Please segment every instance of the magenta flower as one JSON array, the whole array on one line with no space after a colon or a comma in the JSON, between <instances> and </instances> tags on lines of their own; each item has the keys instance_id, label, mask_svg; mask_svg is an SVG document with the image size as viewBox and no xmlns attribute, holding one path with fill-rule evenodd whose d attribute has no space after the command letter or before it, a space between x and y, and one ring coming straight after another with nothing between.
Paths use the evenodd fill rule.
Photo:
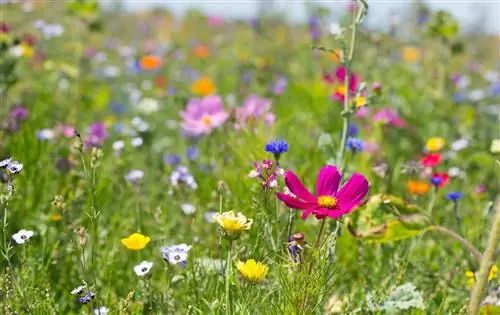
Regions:
<instances>
[{"instance_id":1,"label":"magenta flower","mask_svg":"<svg viewBox=\"0 0 500 315\"><path fill-rule=\"evenodd\" d=\"M85 137L84 142L86 147L93 147L102 145L105 140L107 139L108 135L105 124L102 122L98 122L91 125Z\"/></svg>"},{"instance_id":2,"label":"magenta flower","mask_svg":"<svg viewBox=\"0 0 500 315\"><path fill-rule=\"evenodd\" d=\"M213 129L218 128L228 119L229 115L224 109L222 100L219 96L211 95L212 96L207 96L202 99L194 98L189 101L185 110L179 113L183 120L181 126L184 132L189 136L197 136L206 134L210 134Z\"/></svg>"},{"instance_id":3,"label":"magenta flower","mask_svg":"<svg viewBox=\"0 0 500 315\"><path fill-rule=\"evenodd\" d=\"M332 82L337 82L338 86L335 88L334 92L331 96L332 99L337 101L344 102L345 96L347 94L347 90L345 86L345 80L347 73L347 69L343 66L336 68L335 75L335 80ZM355 73L351 72L349 82L349 95L354 95L358 88L360 81L359 77ZM324 80L328 81L334 79L330 76L324 76Z\"/></svg>"},{"instance_id":4,"label":"magenta flower","mask_svg":"<svg viewBox=\"0 0 500 315\"><path fill-rule=\"evenodd\" d=\"M29 113L28 109L20 105L15 105L10 111L11 117L16 121L20 121L24 120L28 117Z\"/></svg>"},{"instance_id":5,"label":"magenta flower","mask_svg":"<svg viewBox=\"0 0 500 315\"><path fill-rule=\"evenodd\" d=\"M373 120L376 122L381 122L381 123L396 127L401 128L406 126L406 121L400 117L398 113L395 111L388 108L386 108L378 112L373 116Z\"/></svg>"},{"instance_id":6,"label":"magenta flower","mask_svg":"<svg viewBox=\"0 0 500 315\"><path fill-rule=\"evenodd\" d=\"M270 112L271 106L271 101L267 99L252 94L247 97L242 107L236 109L236 118L240 126L244 126L249 122L259 120L263 120L268 125L273 123L275 119L275 113Z\"/></svg>"},{"instance_id":7,"label":"magenta flower","mask_svg":"<svg viewBox=\"0 0 500 315\"><path fill-rule=\"evenodd\" d=\"M355 207L359 205L368 192L369 186L365 177L355 172L348 181L339 189L342 176L334 165L326 165L320 170L317 181L316 192L316 196L309 192L293 172L287 171L284 176L286 185L292 194L288 194L277 192L277 197L289 207L294 209L303 210L302 219L305 220L309 214L313 214L318 219L322 219L329 217L334 219L351 212Z\"/></svg>"}]
</instances>

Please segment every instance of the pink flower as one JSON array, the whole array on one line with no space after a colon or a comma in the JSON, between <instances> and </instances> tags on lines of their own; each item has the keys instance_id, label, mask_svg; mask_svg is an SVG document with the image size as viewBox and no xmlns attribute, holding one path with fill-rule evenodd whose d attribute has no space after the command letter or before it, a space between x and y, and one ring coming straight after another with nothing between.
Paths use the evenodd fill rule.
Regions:
<instances>
[{"instance_id":1,"label":"pink flower","mask_svg":"<svg viewBox=\"0 0 500 315\"><path fill-rule=\"evenodd\" d=\"M55 130L58 135L62 135L67 138L70 138L74 136L75 134L75 130L73 126L64 124L58 124L55 128Z\"/></svg>"},{"instance_id":2,"label":"pink flower","mask_svg":"<svg viewBox=\"0 0 500 315\"><path fill-rule=\"evenodd\" d=\"M208 24L212 26L222 25L224 22L223 18L219 16L209 16L207 20Z\"/></svg>"},{"instance_id":3,"label":"pink flower","mask_svg":"<svg viewBox=\"0 0 500 315\"><path fill-rule=\"evenodd\" d=\"M242 107L236 109L236 118L240 126L243 126L250 122L257 120L263 120L268 125L273 123L275 119L275 113L270 112L271 106L271 101L267 99L258 97L257 95L249 95L246 99Z\"/></svg>"},{"instance_id":4,"label":"pink flower","mask_svg":"<svg viewBox=\"0 0 500 315\"><path fill-rule=\"evenodd\" d=\"M381 123L396 127L401 128L406 126L406 121L400 117L398 113L395 111L388 108L385 108L378 112L373 116L373 120L376 122L381 122Z\"/></svg>"},{"instance_id":5,"label":"pink flower","mask_svg":"<svg viewBox=\"0 0 500 315\"><path fill-rule=\"evenodd\" d=\"M290 171L286 172L284 176L286 186L293 195L276 192L277 197L289 207L294 209L303 210L302 219L305 220L309 214L313 214L318 219L322 219L329 217L334 219L351 212L355 207L359 205L368 192L369 186L365 177L358 173L354 173L348 181L339 189L342 176L335 166L331 165L326 165L320 170L317 181L316 192L316 196L310 193L304 186L294 173Z\"/></svg>"},{"instance_id":6,"label":"pink flower","mask_svg":"<svg viewBox=\"0 0 500 315\"><path fill-rule=\"evenodd\" d=\"M347 73L347 69L343 66L336 68L335 75L335 81L337 81L339 85L335 88L334 92L331 96L332 99L337 100L344 103L345 95L347 94L347 90L345 84L345 80ZM349 95L354 95L358 88L360 80L357 75L351 72L349 82ZM333 81L332 77L327 75L323 78L327 81Z\"/></svg>"},{"instance_id":7,"label":"pink flower","mask_svg":"<svg viewBox=\"0 0 500 315\"><path fill-rule=\"evenodd\" d=\"M84 139L85 148L86 147L88 148L93 147L101 146L108 137L108 133L105 124L102 122L96 122L90 126Z\"/></svg>"},{"instance_id":8,"label":"pink flower","mask_svg":"<svg viewBox=\"0 0 500 315\"><path fill-rule=\"evenodd\" d=\"M186 108L180 115L183 119L181 126L185 133L189 136L196 136L210 134L214 128L218 128L228 119L229 115L228 113L224 111L223 101L219 96L211 95L212 96L207 96L202 99L194 98L189 101Z\"/></svg>"}]
</instances>

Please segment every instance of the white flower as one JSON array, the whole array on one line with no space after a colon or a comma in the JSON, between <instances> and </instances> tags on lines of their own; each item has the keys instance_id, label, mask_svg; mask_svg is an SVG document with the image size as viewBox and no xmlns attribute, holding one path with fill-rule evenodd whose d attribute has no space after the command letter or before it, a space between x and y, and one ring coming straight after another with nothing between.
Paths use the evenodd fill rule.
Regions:
<instances>
[{"instance_id":1,"label":"white flower","mask_svg":"<svg viewBox=\"0 0 500 315\"><path fill-rule=\"evenodd\" d=\"M484 99L485 95L486 95L484 91L480 89L475 89L470 92L468 96L471 101L476 102L480 101L480 100Z\"/></svg>"},{"instance_id":2,"label":"white flower","mask_svg":"<svg viewBox=\"0 0 500 315\"><path fill-rule=\"evenodd\" d=\"M55 134L53 130L48 128L44 129L43 129L36 132L36 137L40 140L52 140L55 136Z\"/></svg>"},{"instance_id":3,"label":"white flower","mask_svg":"<svg viewBox=\"0 0 500 315\"><path fill-rule=\"evenodd\" d=\"M134 127L135 127L137 131L142 132L147 132L150 128L149 124L139 117L134 117L131 122Z\"/></svg>"},{"instance_id":4,"label":"white flower","mask_svg":"<svg viewBox=\"0 0 500 315\"><path fill-rule=\"evenodd\" d=\"M330 34L337 37L341 36L343 33L343 28L337 23L334 23L330 24Z\"/></svg>"},{"instance_id":5,"label":"white flower","mask_svg":"<svg viewBox=\"0 0 500 315\"><path fill-rule=\"evenodd\" d=\"M448 175L451 177L462 177L463 175L463 174L462 170L458 167L453 167L448 170Z\"/></svg>"},{"instance_id":6,"label":"white flower","mask_svg":"<svg viewBox=\"0 0 500 315\"><path fill-rule=\"evenodd\" d=\"M259 172L256 170L252 170L248 175L248 177L253 178L255 178L259 176Z\"/></svg>"},{"instance_id":7,"label":"white flower","mask_svg":"<svg viewBox=\"0 0 500 315\"><path fill-rule=\"evenodd\" d=\"M5 159L1 161L0 162L0 168L4 168L8 166L12 160L12 158L8 157L10 158Z\"/></svg>"},{"instance_id":8,"label":"white flower","mask_svg":"<svg viewBox=\"0 0 500 315\"><path fill-rule=\"evenodd\" d=\"M97 315L107 315L109 313L109 309L106 307L103 306L98 309L94 309L94 314Z\"/></svg>"},{"instance_id":9,"label":"white flower","mask_svg":"<svg viewBox=\"0 0 500 315\"><path fill-rule=\"evenodd\" d=\"M84 289L85 289L86 285L81 285L71 291L70 293L73 295L78 295L82 294Z\"/></svg>"},{"instance_id":10,"label":"white flower","mask_svg":"<svg viewBox=\"0 0 500 315\"><path fill-rule=\"evenodd\" d=\"M124 149L125 143L123 140L117 140L119 141L115 141L112 145L112 149L115 151L119 151L123 149Z\"/></svg>"},{"instance_id":11,"label":"white flower","mask_svg":"<svg viewBox=\"0 0 500 315\"><path fill-rule=\"evenodd\" d=\"M216 213L217 212L211 211L207 211L209 212L205 212L204 215L205 220L210 223L214 223L215 222L215 218L214 217Z\"/></svg>"},{"instance_id":12,"label":"white flower","mask_svg":"<svg viewBox=\"0 0 500 315\"><path fill-rule=\"evenodd\" d=\"M35 20L33 23L33 26L38 29L40 29L44 27L45 25L45 21L43 20L37 19L39 20Z\"/></svg>"},{"instance_id":13,"label":"white flower","mask_svg":"<svg viewBox=\"0 0 500 315\"><path fill-rule=\"evenodd\" d=\"M276 179L274 179L270 182L269 182L268 186L271 188L276 188L278 185L278 183Z\"/></svg>"},{"instance_id":14,"label":"white flower","mask_svg":"<svg viewBox=\"0 0 500 315\"><path fill-rule=\"evenodd\" d=\"M118 48L118 52L121 57L129 57L135 54L135 49L133 47L129 46L122 46Z\"/></svg>"},{"instance_id":15,"label":"white flower","mask_svg":"<svg viewBox=\"0 0 500 315\"><path fill-rule=\"evenodd\" d=\"M17 45L12 47L9 49L10 54L15 57L20 57L24 54L25 48L21 45Z\"/></svg>"},{"instance_id":16,"label":"white flower","mask_svg":"<svg viewBox=\"0 0 500 315\"><path fill-rule=\"evenodd\" d=\"M139 264L134 266L134 272L135 272L137 276L142 277L148 274L151 270L153 266L153 262L145 261L143 261Z\"/></svg>"},{"instance_id":17,"label":"white flower","mask_svg":"<svg viewBox=\"0 0 500 315\"><path fill-rule=\"evenodd\" d=\"M106 77L114 78L119 76L121 72L120 68L116 66L107 66L103 68L103 75Z\"/></svg>"},{"instance_id":18,"label":"white flower","mask_svg":"<svg viewBox=\"0 0 500 315\"><path fill-rule=\"evenodd\" d=\"M101 63L107 61L108 58L106 53L104 52L97 52L94 57L95 61L99 63Z\"/></svg>"},{"instance_id":19,"label":"white flower","mask_svg":"<svg viewBox=\"0 0 500 315\"><path fill-rule=\"evenodd\" d=\"M186 244L180 244L178 245L174 245L166 247L163 247L160 249L163 255L164 260L165 260L172 264L177 265L175 264L180 264L184 266L186 265L188 253L191 248L192 247Z\"/></svg>"},{"instance_id":20,"label":"white flower","mask_svg":"<svg viewBox=\"0 0 500 315\"><path fill-rule=\"evenodd\" d=\"M144 176L144 172L141 170L131 170L125 175L125 179L133 183L136 183L141 180Z\"/></svg>"},{"instance_id":21,"label":"white flower","mask_svg":"<svg viewBox=\"0 0 500 315\"><path fill-rule=\"evenodd\" d=\"M137 109L141 112L145 114L150 114L158 111L159 109L159 103L156 99L150 98L145 98L137 105Z\"/></svg>"},{"instance_id":22,"label":"white flower","mask_svg":"<svg viewBox=\"0 0 500 315\"><path fill-rule=\"evenodd\" d=\"M10 173L15 174L19 173L23 168L23 164L18 161L10 161L5 167Z\"/></svg>"},{"instance_id":23,"label":"white flower","mask_svg":"<svg viewBox=\"0 0 500 315\"><path fill-rule=\"evenodd\" d=\"M196 208L192 205L186 203L181 205L182 211L187 215L191 215L195 213L196 212Z\"/></svg>"},{"instance_id":24,"label":"white flower","mask_svg":"<svg viewBox=\"0 0 500 315\"><path fill-rule=\"evenodd\" d=\"M23 244L27 242L34 234L34 232L33 231L21 229L21 230L14 234L12 237L17 244Z\"/></svg>"},{"instance_id":25,"label":"white flower","mask_svg":"<svg viewBox=\"0 0 500 315\"><path fill-rule=\"evenodd\" d=\"M460 151L468 147L469 145L469 140L467 139L462 138L455 141L451 144L451 149L454 151Z\"/></svg>"},{"instance_id":26,"label":"white flower","mask_svg":"<svg viewBox=\"0 0 500 315\"><path fill-rule=\"evenodd\" d=\"M62 25L58 24L44 24L42 28L41 29L42 32L44 37L48 39L61 36L64 32L64 28Z\"/></svg>"},{"instance_id":27,"label":"white flower","mask_svg":"<svg viewBox=\"0 0 500 315\"><path fill-rule=\"evenodd\" d=\"M143 144L143 139L140 137L135 137L131 139L131 143L132 147L136 148L142 146Z\"/></svg>"},{"instance_id":28,"label":"white flower","mask_svg":"<svg viewBox=\"0 0 500 315\"><path fill-rule=\"evenodd\" d=\"M498 72L489 70L490 71L486 71L483 75L484 79L490 82L495 82L499 80L500 78L499 74Z\"/></svg>"},{"instance_id":29,"label":"white flower","mask_svg":"<svg viewBox=\"0 0 500 315\"><path fill-rule=\"evenodd\" d=\"M470 82L470 78L467 76L460 76L456 83L457 88L462 89L464 89L469 86Z\"/></svg>"}]
</instances>

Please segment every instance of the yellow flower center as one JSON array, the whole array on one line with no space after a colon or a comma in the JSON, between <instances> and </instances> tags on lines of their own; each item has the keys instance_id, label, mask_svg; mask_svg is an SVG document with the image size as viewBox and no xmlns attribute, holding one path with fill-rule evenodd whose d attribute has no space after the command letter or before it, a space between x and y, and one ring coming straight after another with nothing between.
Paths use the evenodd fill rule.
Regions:
<instances>
[{"instance_id":1,"label":"yellow flower center","mask_svg":"<svg viewBox=\"0 0 500 315\"><path fill-rule=\"evenodd\" d=\"M337 200L335 197L329 196L319 196L318 199L318 204L322 207L324 207L332 209L337 205Z\"/></svg>"},{"instance_id":2,"label":"yellow flower center","mask_svg":"<svg viewBox=\"0 0 500 315\"><path fill-rule=\"evenodd\" d=\"M206 115L205 114L202 118L202 122L205 126L209 126L212 125L212 118L210 116Z\"/></svg>"}]
</instances>

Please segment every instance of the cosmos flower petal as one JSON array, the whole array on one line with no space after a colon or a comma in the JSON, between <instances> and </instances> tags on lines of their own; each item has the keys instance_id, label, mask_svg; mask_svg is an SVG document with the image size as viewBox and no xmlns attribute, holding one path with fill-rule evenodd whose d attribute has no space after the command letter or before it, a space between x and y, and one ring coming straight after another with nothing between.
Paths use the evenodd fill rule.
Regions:
<instances>
[{"instance_id":1,"label":"cosmos flower petal","mask_svg":"<svg viewBox=\"0 0 500 315\"><path fill-rule=\"evenodd\" d=\"M318 176L317 183L316 192L317 196L333 196L337 191L342 177L340 173L334 165L325 165L320 171Z\"/></svg>"},{"instance_id":2,"label":"cosmos flower petal","mask_svg":"<svg viewBox=\"0 0 500 315\"><path fill-rule=\"evenodd\" d=\"M290 191L294 194L299 198L306 201L312 202L316 202L316 197L309 192L298 178L293 172L289 171L287 171L284 176L286 186L290 189Z\"/></svg>"},{"instance_id":3,"label":"cosmos flower petal","mask_svg":"<svg viewBox=\"0 0 500 315\"><path fill-rule=\"evenodd\" d=\"M296 209L303 210L309 208L310 208L310 204L308 202L302 201L298 199L283 193L277 191L276 195L279 199L285 203L288 207Z\"/></svg>"},{"instance_id":4,"label":"cosmos flower petal","mask_svg":"<svg viewBox=\"0 0 500 315\"><path fill-rule=\"evenodd\" d=\"M343 185L337 194L337 198L338 204L343 211L348 211L352 209L352 204L357 204L365 197L368 192L369 186L368 182L364 176L358 173L354 173L344 186Z\"/></svg>"}]
</instances>

